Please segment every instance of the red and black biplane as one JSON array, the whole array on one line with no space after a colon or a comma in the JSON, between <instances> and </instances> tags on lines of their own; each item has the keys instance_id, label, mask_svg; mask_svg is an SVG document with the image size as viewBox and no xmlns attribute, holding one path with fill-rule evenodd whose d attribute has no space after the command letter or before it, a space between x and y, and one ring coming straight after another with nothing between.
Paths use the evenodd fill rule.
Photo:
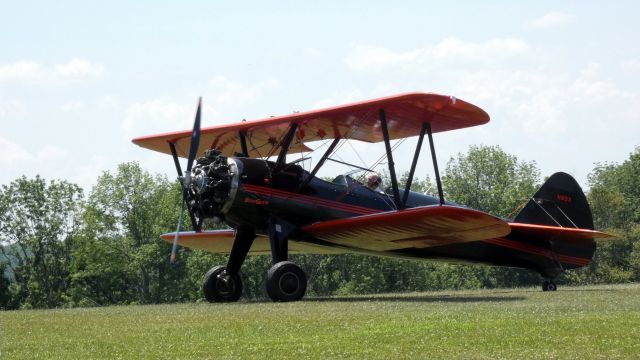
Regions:
<instances>
[{"instance_id":1,"label":"red and black biplane","mask_svg":"<svg viewBox=\"0 0 640 360\"><path fill-rule=\"evenodd\" d=\"M162 235L163 239L174 244L171 257L174 262L177 245L229 255L227 264L214 267L205 275L203 288L206 299L212 302L229 302L238 300L243 292L239 269L248 254L271 254L273 265L268 271L266 288L269 297L275 301L296 301L304 296L307 284L306 275L300 267L287 260L290 253L332 254L355 253L417 259L433 259L524 268L539 272L544 279L543 291L556 291L555 278L565 270L586 266L591 262L596 246L595 240L612 237L594 230L591 212L585 196L577 182L566 173L553 174L512 220L501 219L486 213L445 201L436 160L432 134L484 124L490 119L482 109L454 97L425 93L408 93L319 110L200 129L201 102L198 106L193 130L140 137L132 141L139 146L172 155L183 190L183 196L194 231L180 233L180 219L177 232ZM384 144L391 185L385 192L374 191L347 175L338 176L331 182L315 176L326 161L343 162L332 157L340 142L349 140ZM425 134L428 138L438 192L437 197L410 191ZM395 169L391 140L418 136L407 183L399 184ZM309 143L322 142L327 149L309 172L297 160L287 162L287 154L310 152ZM203 230L203 221L209 218L222 221L232 228L227 230ZM188 158L186 171L182 171L178 157Z\"/></svg>"}]
</instances>

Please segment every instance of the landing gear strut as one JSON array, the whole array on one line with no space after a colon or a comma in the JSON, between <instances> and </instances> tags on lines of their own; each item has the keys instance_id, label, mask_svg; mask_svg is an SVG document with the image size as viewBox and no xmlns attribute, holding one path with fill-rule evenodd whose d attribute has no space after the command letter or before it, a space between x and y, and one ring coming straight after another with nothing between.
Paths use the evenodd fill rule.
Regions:
<instances>
[{"instance_id":1,"label":"landing gear strut","mask_svg":"<svg viewBox=\"0 0 640 360\"><path fill-rule=\"evenodd\" d=\"M293 225L284 220L273 217L269 219L269 237L272 255L272 261L274 265L268 270L267 277L266 288L268 296L275 302L281 302L298 301L305 295L307 284L307 279L303 270L298 266L293 263L288 261L288 237L295 228Z\"/></svg>"},{"instance_id":2,"label":"landing gear strut","mask_svg":"<svg viewBox=\"0 0 640 360\"><path fill-rule=\"evenodd\" d=\"M552 279L548 279L544 281L542 285L542 290L546 292L547 291L555 291L557 290L557 286L555 282Z\"/></svg>"},{"instance_id":3,"label":"landing gear strut","mask_svg":"<svg viewBox=\"0 0 640 360\"><path fill-rule=\"evenodd\" d=\"M242 293L242 282L239 274L239 270L246 257L256 235L254 229L246 227L239 227L236 231L235 237L228 261L226 266L217 266L209 270L204 278L203 289L206 300L210 302L234 302L238 300Z\"/></svg>"}]
</instances>

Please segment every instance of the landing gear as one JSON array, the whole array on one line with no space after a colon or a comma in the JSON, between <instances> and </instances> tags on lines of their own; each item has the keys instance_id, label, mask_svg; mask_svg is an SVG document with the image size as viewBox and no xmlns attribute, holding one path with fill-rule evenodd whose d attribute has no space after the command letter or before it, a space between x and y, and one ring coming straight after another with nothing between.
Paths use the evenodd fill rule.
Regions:
<instances>
[{"instance_id":1,"label":"landing gear","mask_svg":"<svg viewBox=\"0 0 640 360\"><path fill-rule=\"evenodd\" d=\"M280 302L298 301L304 297L307 286L307 277L301 268L288 260L288 236L296 228L282 219L270 218L268 228L273 266L268 270L266 288L268 296L274 301ZM239 270L247 255L256 236L254 229L249 227L239 227L236 232L229 258L226 266L217 266L208 271L204 279L203 290L206 300L210 302L236 302L242 294L242 282L239 274Z\"/></svg>"},{"instance_id":2,"label":"landing gear","mask_svg":"<svg viewBox=\"0 0 640 360\"><path fill-rule=\"evenodd\" d=\"M557 290L557 286L555 282L553 280L549 279L547 280L545 280L542 285L542 290L546 292L547 291L555 291Z\"/></svg>"},{"instance_id":3,"label":"landing gear","mask_svg":"<svg viewBox=\"0 0 640 360\"><path fill-rule=\"evenodd\" d=\"M242 293L242 282L239 274L239 270L246 257L256 235L254 229L246 227L239 227L236 231L234 242L226 266L217 266L209 270L204 278L203 290L206 300L210 302L234 302L238 300Z\"/></svg>"},{"instance_id":4,"label":"landing gear","mask_svg":"<svg viewBox=\"0 0 640 360\"><path fill-rule=\"evenodd\" d=\"M227 273L226 266L216 266L209 270L206 274L204 278L203 290L205 298L208 302L234 302L238 300L242 293L242 282L238 273L232 274Z\"/></svg>"},{"instance_id":5,"label":"landing gear","mask_svg":"<svg viewBox=\"0 0 640 360\"><path fill-rule=\"evenodd\" d=\"M307 284L307 279L305 273L300 267L289 261L281 261L272 266L268 271L266 287L268 296L274 301L281 302L298 301L305 295Z\"/></svg>"},{"instance_id":6,"label":"landing gear","mask_svg":"<svg viewBox=\"0 0 640 360\"><path fill-rule=\"evenodd\" d=\"M301 268L293 263L288 261L288 240L289 236L296 228L295 226L282 219L271 217L268 223L268 231L272 256L272 262L274 265L268 270L267 277L266 288L268 296L275 302L281 302L298 301L305 295L307 284L307 279L305 273Z\"/></svg>"}]
</instances>

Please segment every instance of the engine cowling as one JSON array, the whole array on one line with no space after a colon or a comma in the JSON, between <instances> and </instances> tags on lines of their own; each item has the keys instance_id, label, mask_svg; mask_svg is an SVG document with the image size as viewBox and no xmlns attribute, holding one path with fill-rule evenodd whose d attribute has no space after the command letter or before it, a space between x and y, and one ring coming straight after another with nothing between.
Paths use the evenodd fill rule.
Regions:
<instances>
[{"instance_id":1,"label":"engine cowling","mask_svg":"<svg viewBox=\"0 0 640 360\"><path fill-rule=\"evenodd\" d=\"M238 171L237 166L234 160L221 155L220 151L214 150L209 150L205 152L204 156L198 159L192 171L192 179L190 189L189 204L194 213L199 219L210 218L215 218L224 219L224 215L230 207L236 192L238 183Z\"/></svg>"}]
</instances>

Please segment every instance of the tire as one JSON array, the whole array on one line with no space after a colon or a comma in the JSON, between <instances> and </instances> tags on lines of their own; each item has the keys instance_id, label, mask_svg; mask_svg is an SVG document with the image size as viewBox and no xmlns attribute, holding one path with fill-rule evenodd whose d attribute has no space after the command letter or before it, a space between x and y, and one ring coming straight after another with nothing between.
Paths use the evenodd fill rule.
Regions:
<instances>
[{"instance_id":1,"label":"tire","mask_svg":"<svg viewBox=\"0 0 640 360\"><path fill-rule=\"evenodd\" d=\"M203 291L205 298L208 302L235 302L241 297L243 286L239 274L231 275L226 275L226 266L221 265L212 268L205 274L203 284ZM227 276L227 281L223 278Z\"/></svg>"},{"instance_id":2,"label":"tire","mask_svg":"<svg viewBox=\"0 0 640 360\"><path fill-rule=\"evenodd\" d=\"M274 265L268 270L266 287L268 296L275 302L284 302L297 301L303 298L305 294L307 285L307 279L305 273L300 267L289 261L283 261Z\"/></svg>"},{"instance_id":3,"label":"tire","mask_svg":"<svg viewBox=\"0 0 640 360\"><path fill-rule=\"evenodd\" d=\"M542 290L546 292L547 291L555 291L557 290L557 286L553 280L545 280L542 285Z\"/></svg>"}]
</instances>

